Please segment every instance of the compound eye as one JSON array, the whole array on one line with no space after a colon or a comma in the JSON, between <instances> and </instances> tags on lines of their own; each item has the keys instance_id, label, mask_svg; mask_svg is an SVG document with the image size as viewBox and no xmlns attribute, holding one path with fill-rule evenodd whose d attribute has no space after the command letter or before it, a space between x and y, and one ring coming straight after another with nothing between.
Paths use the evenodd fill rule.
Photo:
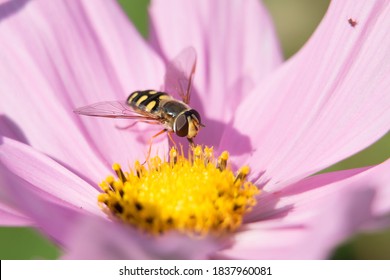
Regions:
<instances>
[{"instance_id":1,"label":"compound eye","mask_svg":"<svg viewBox=\"0 0 390 280\"><path fill-rule=\"evenodd\" d=\"M177 136L178 135L180 137L184 137L188 135L188 131L189 127L187 116L184 114L180 114L176 119L174 125L174 130Z\"/></svg>"},{"instance_id":2,"label":"compound eye","mask_svg":"<svg viewBox=\"0 0 390 280\"><path fill-rule=\"evenodd\" d=\"M193 118L195 117L200 125L201 121L201 119L200 114L195 110L193 109L187 112L189 113L187 114L191 115L192 119Z\"/></svg>"}]
</instances>

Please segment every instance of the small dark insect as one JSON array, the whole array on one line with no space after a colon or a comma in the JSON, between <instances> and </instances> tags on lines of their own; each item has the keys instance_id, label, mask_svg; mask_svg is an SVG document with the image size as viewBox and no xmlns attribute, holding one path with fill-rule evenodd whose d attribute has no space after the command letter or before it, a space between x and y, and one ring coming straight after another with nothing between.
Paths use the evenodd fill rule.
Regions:
<instances>
[{"instance_id":1,"label":"small dark insect","mask_svg":"<svg viewBox=\"0 0 390 280\"><path fill-rule=\"evenodd\" d=\"M351 18L350 19L349 17L348 22L352 27L355 27L356 26L358 22L355 20Z\"/></svg>"}]
</instances>

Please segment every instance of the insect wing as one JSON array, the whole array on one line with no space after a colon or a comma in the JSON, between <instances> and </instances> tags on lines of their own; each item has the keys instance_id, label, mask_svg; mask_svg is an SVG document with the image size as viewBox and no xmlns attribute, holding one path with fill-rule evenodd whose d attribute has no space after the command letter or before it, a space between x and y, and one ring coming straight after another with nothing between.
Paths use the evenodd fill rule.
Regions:
<instances>
[{"instance_id":1,"label":"insect wing","mask_svg":"<svg viewBox=\"0 0 390 280\"><path fill-rule=\"evenodd\" d=\"M194 48L190 47L185 49L169 64L167 66L165 77L165 91L175 96L175 95L181 98L184 103L189 104L190 100L192 82L195 71L196 65L196 52Z\"/></svg>"},{"instance_id":2,"label":"insect wing","mask_svg":"<svg viewBox=\"0 0 390 280\"><path fill-rule=\"evenodd\" d=\"M83 115L100 117L113 118L131 119L148 120L157 119L150 115L142 115L136 112L124 101L104 101L106 102L101 102L78 108L74 110L75 113Z\"/></svg>"}]
</instances>

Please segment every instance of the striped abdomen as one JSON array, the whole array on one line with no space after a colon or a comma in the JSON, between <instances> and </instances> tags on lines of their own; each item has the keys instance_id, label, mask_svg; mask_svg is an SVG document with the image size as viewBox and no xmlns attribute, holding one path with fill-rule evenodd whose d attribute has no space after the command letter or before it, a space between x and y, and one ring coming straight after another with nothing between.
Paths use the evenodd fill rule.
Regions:
<instances>
[{"instance_id":1,"label":"striped abdomen","mask_svg":"<svg viewBox=\"0 0 390 280\"><path fill-rule=\"evenodd\" d=\"M162 100L173 99L166 93L153 90L146 90L144 91L136 91L130 94L127 100L128 105L132 107L133 109L138 110L145 111L151 113L155 113L159 111L160 109L160 101Z\"/></svg>"}]
</instances>

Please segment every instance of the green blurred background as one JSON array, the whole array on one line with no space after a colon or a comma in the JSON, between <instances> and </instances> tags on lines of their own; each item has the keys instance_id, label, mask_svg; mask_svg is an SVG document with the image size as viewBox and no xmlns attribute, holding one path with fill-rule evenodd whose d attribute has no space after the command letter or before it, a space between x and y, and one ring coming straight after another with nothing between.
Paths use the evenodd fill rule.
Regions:
<instances>
[{"instance_id":1,"label":"green blurred background","mask_svg":"<svg viewBox=\"0 0 390 280\"><path fill-rule=\"evenodd\" d=\"M263 0L273 17L277 32L281 41L283 52L286 59L296 53L307 40L313 32L323 16L329 4L329 0ZM35 230L27 228L0 228L0 259L53 259L58 258L60 254L58 249ZM336 250L333 256L334 259L390 259L390 230L378 233L360 234L347 241ZM329 168L325 171L350 168L375 164L379 163L390 157L390 133L375 144L360 153ZM139 30L143 36L147 36L148 24L147 8L149 0L118 0L131 20Z\"/></svg>"}]
</instances>

